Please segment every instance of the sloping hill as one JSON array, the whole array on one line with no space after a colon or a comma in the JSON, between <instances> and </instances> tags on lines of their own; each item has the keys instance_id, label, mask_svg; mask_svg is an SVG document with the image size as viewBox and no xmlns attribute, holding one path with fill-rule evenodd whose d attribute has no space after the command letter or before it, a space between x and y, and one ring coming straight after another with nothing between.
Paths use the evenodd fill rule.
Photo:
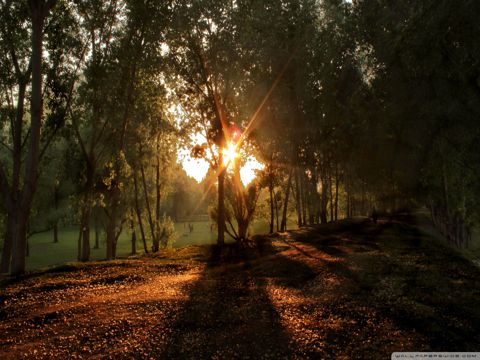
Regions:
<instances>
[{"instance_id":1,"label":"sloping hill","mask_svg":"<svg viewBox=\"0 0 480 360\"><path fill-rule=\"evenodd\" d=\"M367 220L344 221L325 226L308 228L268 237L256 237L257 247L240 251L230 248L224 261L213 261L207 247L192 247L164 252L160 255L119 261L66 266L44 273L35 274L20 280L6 280L2 286L0 302L0 359L33 358L180 358L202 359L207 358L293 358L380 359L389 358L392 351L478 351L480 343L480 271L468 261L419 230L412 218L406 217L375 225Z\"/></svg>"}]
</instances>

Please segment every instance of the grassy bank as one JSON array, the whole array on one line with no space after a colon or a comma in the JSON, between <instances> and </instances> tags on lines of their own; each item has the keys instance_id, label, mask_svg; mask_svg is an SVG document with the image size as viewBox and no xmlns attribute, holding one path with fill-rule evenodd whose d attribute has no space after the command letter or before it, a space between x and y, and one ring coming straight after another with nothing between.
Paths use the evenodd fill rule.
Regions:
<instances>
[{"instance_id":1,"label":"grassy bank","mask_svg":"<svg viewBox=\"0 0 480 360\"><path fill-rule=\"evenodd\" d=\"M77 255L78 227L68 227L59 230L59 243L53 243L53 231L47 231L33 235L29 240L30 254L27 258L26 263L27 271L30 271L76 261ZM207 245L215 243L216 239L216 229L211 227L211 223L207 221L190 222L175 223L176 236L175 237L174 247L182 247L190 245ZM129 231L123 231L119 238L117 246L117 257L123 257L131 255L132 246L131 243L131 235ZM91 235L91 260L101 260L106 258L106 250L104 234L100 234L100 245L99 249L94 249L94 233L92 230ZM252 227L252 233L258 234L268 232L268 225L263 221L258 221ZM136 243L137 254L143 254L143 247L140 237L139 232L137 232L137 245ZM193 231L189 231L189 224L193 226Z\"/></svg>"}]
</instances>

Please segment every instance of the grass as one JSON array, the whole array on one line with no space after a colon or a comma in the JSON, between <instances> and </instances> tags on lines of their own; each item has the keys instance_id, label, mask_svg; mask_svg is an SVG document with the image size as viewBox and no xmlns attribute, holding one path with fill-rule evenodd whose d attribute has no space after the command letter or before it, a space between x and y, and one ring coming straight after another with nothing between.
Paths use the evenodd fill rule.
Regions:
<instances>
[{"instance_id":1,"label":"grass","mask_svg":"<svg viewBox=\"0 0 480 360\"><path fill-rule=\"evenodd\" d=\"M36 234L29 239L30 255L26 261L26 270L30 271L63 264L69 262L77 261L77 251L78 231L78 227L68 227L59 230L59 243L53 243L53 235L52 231L47 231L42 233ZM206 221L191 222L194 231L190 232L187 222L175 223L176 237L174 247L182 247L190 245L205 245L214 244L216 240L216 230L210 227L211 223ZM119 238L117 246L117 257L123 257L131 255L131 235L129 231L123 231ZM94 233L92 230L91 235L91 260L102 260L106 258L106 249L104 235L101 235L100 245L100 249L93 249L94 241ZM268 232L268 225L264 220L259 220L253 225L251 230L253 234L256 234ZM137 254L143 253L143 247L138 231L137 234Z\"/></svg>"}]
</instances>

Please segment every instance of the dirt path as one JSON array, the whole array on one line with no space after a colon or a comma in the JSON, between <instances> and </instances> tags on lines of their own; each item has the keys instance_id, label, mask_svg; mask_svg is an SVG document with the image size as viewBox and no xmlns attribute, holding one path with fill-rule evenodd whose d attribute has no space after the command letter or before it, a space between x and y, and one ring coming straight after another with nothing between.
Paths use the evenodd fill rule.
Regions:
<instances>
[{"instance_id":1,"label":"dirt path","mask_svg":"<svg viewBox=\"0 0 480 360\"><path fill-rule=\"evenodd\" d=\"M229 262L218 264L208 262L203 249L194 247L159 257L63 268L63 272L53 272L31 277L4 287L0 294L0 359L37 358L126 358L255 359L308 358L365 359L386 358L395 350L473 350L479 343L479 273L466 262L432 246L414 227L403 223L374 226L364 223L344 223L337 226L307 229L262 239L259 248Z\"/></svg>"}]
</instances>

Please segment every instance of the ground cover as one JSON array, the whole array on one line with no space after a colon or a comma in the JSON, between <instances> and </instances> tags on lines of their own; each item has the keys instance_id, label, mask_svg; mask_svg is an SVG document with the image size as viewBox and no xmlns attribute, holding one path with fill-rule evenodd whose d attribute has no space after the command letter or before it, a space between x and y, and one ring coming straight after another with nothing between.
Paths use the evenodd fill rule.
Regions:
<instances>
[{"instance_id":1,"label":"ground cover","mask_svg":"<svg viewBox=\"0 0 480 360\"><path fill-rule=\"evenodd\" d=\"M159 254L115 261L68 265L16 279L2 279L0 301L0 359L34 358L189 358L193 359L276 358L386 359L394 351L476 351L480 343L480 270L467 260L422 230L410 216L373 224L364 218L267 236L256 236L250 248L238 249L231 246L220 256L208 246L192 246L164 251Z\"/></svg>"}]
</instances>

